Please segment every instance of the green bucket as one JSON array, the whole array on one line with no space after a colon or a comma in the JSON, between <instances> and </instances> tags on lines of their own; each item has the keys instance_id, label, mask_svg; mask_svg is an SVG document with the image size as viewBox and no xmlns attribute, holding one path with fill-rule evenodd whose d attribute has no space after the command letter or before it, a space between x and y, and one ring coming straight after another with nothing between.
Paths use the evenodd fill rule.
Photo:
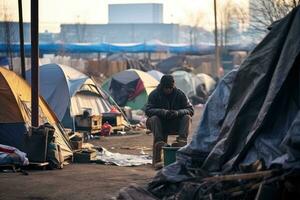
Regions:
<instances>
[{"instance_id":1,"label":"green bucket","mask_svg":"<svg viewBox=\"0 0 300 200\"><path fill-rule=\"evenodd\" d=\"M174 147L166 146L161 148L163 148L163 149L164 166L166 166L171 164L175 162L176 160L176 154L177 150L181 148L182 147Z\"/></svg>"}]
</instances>

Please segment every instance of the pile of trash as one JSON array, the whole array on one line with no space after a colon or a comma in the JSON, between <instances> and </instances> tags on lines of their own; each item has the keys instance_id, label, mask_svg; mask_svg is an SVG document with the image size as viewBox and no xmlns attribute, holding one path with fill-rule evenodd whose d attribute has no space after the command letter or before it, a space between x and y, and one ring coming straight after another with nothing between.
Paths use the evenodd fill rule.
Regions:
<instances>
[{"instance_id":1,"label":"pile of trash","mask_svg":"<svg viewBox=\"0 0 300 200\"><path fill-rule=\"evenodd\" d=\"M300 43L300 7L297 7L283 19L273 24L269 33L238 69L231 72L221 81L207 103L199 126L190 144L178 150L176 163L169 165L161 170L146 188L132 186L120 192L118 199L251 199L288 199L299 193L300 143Z\"/></svg>"}]
</instances>

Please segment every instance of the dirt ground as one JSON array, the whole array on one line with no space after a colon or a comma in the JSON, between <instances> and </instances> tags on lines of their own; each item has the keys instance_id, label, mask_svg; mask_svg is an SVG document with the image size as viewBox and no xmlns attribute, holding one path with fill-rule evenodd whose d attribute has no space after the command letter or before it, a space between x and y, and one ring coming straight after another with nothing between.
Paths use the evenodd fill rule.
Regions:
<instances>
[{"instance_id":1,"label":"dirt ground","mask_svg":"<svg viewBox=\"0 0 300 200\"><path fill-rule=\"evenodd\" d=\"M116 196L120 189L134 183L141 185L146 185L152 179L156 172L150 165L135 167L121 167L109 165L93 164L71 164L66 166L61 170L36 170L28 171L29 175L25 176L20 173L0 173L0 200L16 199L33 200L44 200L65 199L80 200L84 199L89 200L95 199L99 200L106 199L111 199ZM141 134L137 135L106 137L99 140L92 140L91 143L98 145L102 145L110 151L131 154L140 154L141 148L147 149L143 152L151 154L152 142L152 135ZM192 132L196 129L202 112L202 108L195 108L195 114L193 118ZM168 141L173 141L174 136L171 136ZM188 137L191 138L192 134Z\"/></svg>"}]
</instances>

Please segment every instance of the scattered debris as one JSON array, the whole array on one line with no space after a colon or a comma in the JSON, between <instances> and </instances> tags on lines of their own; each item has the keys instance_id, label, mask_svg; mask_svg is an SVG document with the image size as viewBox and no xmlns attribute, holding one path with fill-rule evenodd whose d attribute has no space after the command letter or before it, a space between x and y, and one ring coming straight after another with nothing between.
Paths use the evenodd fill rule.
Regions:
<instances>
[{"instance_id":1,"label":"scattered debris","mask_svg":"<svg viewBox=\"0 0 300 200\"><path fill-rule=\"evenodd\" d=\"M97 148L98 152L97 151L96 161L97 163L112 164L119 166L137 166L141 165L150 164L152 163L152 157L144 155L132 155L116 153L109 152L108 150L102 147L101 148Z\"/></svg>"}]
</instances>

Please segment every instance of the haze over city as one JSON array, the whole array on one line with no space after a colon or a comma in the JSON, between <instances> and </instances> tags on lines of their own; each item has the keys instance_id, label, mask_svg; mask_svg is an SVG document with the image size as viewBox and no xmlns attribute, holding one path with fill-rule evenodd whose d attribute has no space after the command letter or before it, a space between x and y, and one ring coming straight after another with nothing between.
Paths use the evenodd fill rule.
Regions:
<instances>
[{"instance_id":1,"label":"haze over city","mask_svg":"<svg viewBox=\"0 0 300 200\"><path fill-rule=\"evenodd\" d=\"M213 29L214 18L213 15L213 0L137 0L53 0L49 1L45 0L39 0L40 32L47 30L50 32L60 32L60 23L75 23L98 24L104 24L108 22L108 5L111 4L142 3L159 3L163 4L163 23L177 23L187 25L198 25L209 30ZM0 20L3 20L6 11L9 20L17 21L18 17L18 9L17 1L5 0L0 0L0 8L5 11L0 14ZM30 22L30 0L23 0L23 8L24 22ZM235 0L234 3L238 4L247 9L248 0ZM220 5L225 1L220 1Z\"/></svg>"}]
</instances>

